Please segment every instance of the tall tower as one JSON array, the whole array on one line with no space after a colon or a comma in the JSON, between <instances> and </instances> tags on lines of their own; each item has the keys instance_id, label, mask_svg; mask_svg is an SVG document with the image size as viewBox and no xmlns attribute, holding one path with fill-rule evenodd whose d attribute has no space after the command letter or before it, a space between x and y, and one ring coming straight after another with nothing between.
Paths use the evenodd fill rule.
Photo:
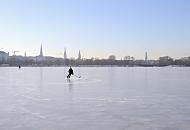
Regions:
<instances>
[{"instance_id":1,"label":"tall tower","mask_svg":"<svg viewBox=\"0 0 190 130\"><path fill-rule=\"evenodd\" d=\"M145 60L147 63L148 57L147 52L145 52Z\"/></svg>"},{"instance_id":2,"label":"tall tower","mask_svg":"<svg viewBox=\"0 0 190 130\"><path fill-rule=\"evenodd\" d=\"M42 45L41 43L40 53L40 57L43 57L43 54Z\"/></svg>"},{"instance_id":3,"label":"tall tower","mask_svg":"<svg viewBox=\"0 0 190 130\"><path fill-rule=\"evenodd\" d=\"M67 59L66 47L64 50L64 59Z\"/></svg>"},{"instance_id":4,"label":"tall tower","mask_svg":"<svg viewBox=\"0 0 190 130\"><path fill-rule=\"evenodd\" d=\"M80 49L78 55L78 60L81 60L81 56Z\"/></svg>"},{"instance_id":5,"label":"tall tower","mask_svg":"<svg viewBox=\"0 0 190 130\"><path fill-rule=\"evenodd\" d=\"M24 56L26 57L26 52L25 50Z\"/></svg>"}]
</instances>

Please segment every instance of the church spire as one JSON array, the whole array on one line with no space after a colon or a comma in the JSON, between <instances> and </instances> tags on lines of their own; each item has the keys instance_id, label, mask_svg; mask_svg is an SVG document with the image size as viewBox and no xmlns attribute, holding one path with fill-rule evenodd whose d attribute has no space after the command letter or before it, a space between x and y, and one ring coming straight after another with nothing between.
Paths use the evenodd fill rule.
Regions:
<instances>
[{"instance_id":1,"label":"church spire","mask_svg":"<svg viewBox=\"0 0 190 130\"><path fill-rule=\"evenodd\" d=\"M80 49L78 55L78 60L81 60L81 56Z\"/></svg>"},{"instance_id":2,"label":"church spire","mask_svg":"<svg viewBox=\"0 0 190 130\"><path fill-rule=\"evenodd\" d=\"M42 44L41 45L40 52L40 56L43 57L43 55Z\"/></svg>"},{"instance_id":3,"label":"church spire","mask_svg":"<svg viewBox=\"0 0 190 130\"><path fill-rule=\"evenodd\" d=\"M145 53L145 59L146 63L148 59L148 55L146 51Z\"/></svg>"},{"instance_id":4,"label":"church spire","mask_svg":"<svg viewBox=\"0 0 190 130\"><path fill-rule=\"evenodd\" d=\"M67 59L66 47L64 50L64 59Z\"/></svg>"}]
</instances>

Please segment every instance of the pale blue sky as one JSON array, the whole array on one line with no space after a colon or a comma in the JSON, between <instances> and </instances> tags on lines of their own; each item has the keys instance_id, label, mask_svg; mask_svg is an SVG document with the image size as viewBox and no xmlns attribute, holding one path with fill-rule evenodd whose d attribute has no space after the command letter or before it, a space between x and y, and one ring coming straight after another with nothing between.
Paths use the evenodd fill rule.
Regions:
<instances>
[{"instance_id":1,"label":"pale blue sky","mask_svg":"<svg viewBox=\"0 0 190 130\"><path fill-rule=\"evenodd\" d=\"M190 56L190 1L188 0L0 0L0 46L1 50L9 51L18 50L23 55L25 50L27 51L27 55L38 55L39 53L41 41L43 42L44 54L60 57L63 56L64 47L67 48L68 57L76 57L79 49L81 50L82 56L87 58L94 57L106 58L111 54L115 54L118 59L127 55L135 56L137 59L144 58L145 51L148 51L149 57L156 59L160 56L169 55L172 57L177 58L185 56Z\"/></svg>"}]
</instances>

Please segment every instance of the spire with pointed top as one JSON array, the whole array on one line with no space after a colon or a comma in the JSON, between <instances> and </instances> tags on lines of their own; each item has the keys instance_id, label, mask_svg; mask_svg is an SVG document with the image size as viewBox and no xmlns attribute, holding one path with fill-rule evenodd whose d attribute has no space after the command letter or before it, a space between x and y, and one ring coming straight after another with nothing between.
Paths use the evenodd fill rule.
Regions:
<instances>
[{"instance_id":1,"label":"spire with pointed top","mask_svg":"<svg viewBox=\"0 0 190 130\"><path fill-rule=\"evenodd\" d=\"M149 60L148 59L148 55L146 51L145 53L145 61Z\"/></svg>"},{"instance_id":2,"label":"spire with pointed top","mask_svg":"<svg viewBox=\"0 0 190 130\"><path fill-rule=\"evenodd\" d=\"M78 60L81 60L81 56L80 49L78 55Z\"/></svg>"},{"instance_id":3,"label":"spire with pointed top","mask_svg":"<svg viewBox=\"0 0 190 130\"><path fill-rule=\"evenodd\" d=\"M41 45L40 52L40 56L43 57L43 55L42 44Z\"/></svg>"},{"instance_id":4,"label":"spire with pointed top","mask_svg":"<svg viewBox=\"0 0 190 130\"><path fill-rule=\"evenodd\" d=\"M64 47L64 59L67 59L66 47L65 49Z\"/></svg>"}]
</instances>

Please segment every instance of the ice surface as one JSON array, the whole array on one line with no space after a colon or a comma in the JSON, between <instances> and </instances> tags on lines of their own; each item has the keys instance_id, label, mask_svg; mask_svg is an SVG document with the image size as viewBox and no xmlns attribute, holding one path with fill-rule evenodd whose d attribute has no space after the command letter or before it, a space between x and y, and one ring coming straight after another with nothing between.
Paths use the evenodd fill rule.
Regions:
<instances>
[{"instance_id":1,"label":"ice surface","mask_svg":"<svg viewBox=\"0 0 190 130\"><path fill-rule=\"evenodd\" d=\"M163 68L152 67L154 68L128 67L89 67L73 68L76 75L81 76L81 79L74 76L69 80L65 78L67 74L68 68L60 67L45 67L41 68L35 67L22 67L20 71L17 67L0 67L0 130L190 130L190 68L165 67Z\"/></svg>"}]
</instances>

